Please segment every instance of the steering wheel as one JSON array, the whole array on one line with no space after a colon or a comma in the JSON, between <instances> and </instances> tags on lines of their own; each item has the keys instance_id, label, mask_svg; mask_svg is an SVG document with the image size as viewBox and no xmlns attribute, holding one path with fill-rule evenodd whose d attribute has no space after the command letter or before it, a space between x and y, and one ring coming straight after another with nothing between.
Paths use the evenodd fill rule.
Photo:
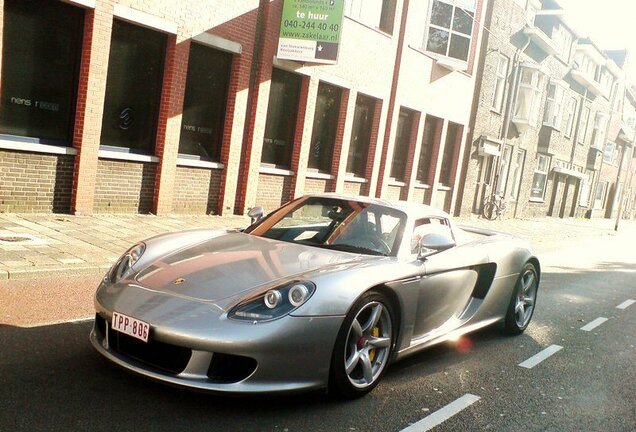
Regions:
<instances>
[{"instance_id":1,"label":"steering wheel","mask_svg":"<svg viewBox=\"0 0 636 432\"><path fill-rule=\"evenodd\" d=\"M391 254L391 249L387 243L382 239L373 235L367 234L359 237L359 241L365 241L373 245L376 250L387 255Z\"/></svg>"}]
</instances>

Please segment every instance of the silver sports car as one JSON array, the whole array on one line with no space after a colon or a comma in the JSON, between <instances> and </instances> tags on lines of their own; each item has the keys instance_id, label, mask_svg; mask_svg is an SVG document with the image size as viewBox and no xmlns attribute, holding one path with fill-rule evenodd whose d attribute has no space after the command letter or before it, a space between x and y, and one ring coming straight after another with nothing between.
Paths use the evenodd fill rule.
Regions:
<instances>
[{"instance_id":1,"label":"silver sports car","mask_svg":"<svg viewBox=\"0 0 636 432\"><path fill-rule=\"evenodd\" d=\"M511 335L523 332L531 320L537 295L540 271L539 262L523 241L505 234L456 226L446 213L424 205L330 194L298 198L261 219L258 210L251 213L257 220L245 230L196 230L156 236L132 247L113 266L100 284L95 295L96 319L90 339L100 354L129 370L160 381L201 390L224 392L274 392L324 388L349 398L363 396L377 385L389 363L425 348L500 321Z\"/></svg>"}]
</instances>

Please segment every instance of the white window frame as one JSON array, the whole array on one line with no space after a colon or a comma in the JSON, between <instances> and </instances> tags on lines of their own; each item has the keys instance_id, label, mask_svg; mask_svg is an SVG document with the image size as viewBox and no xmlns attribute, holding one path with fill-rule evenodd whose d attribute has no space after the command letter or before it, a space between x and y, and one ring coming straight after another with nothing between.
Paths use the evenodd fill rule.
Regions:
<instances>
[{"instance_id":1,"label":"white window frame","mask_svg":"<svg viewBox=\"0 0 636 432\"><path fill-rule=\"evenodd\" d=\"M499 158L499 165L497 175L497 182L495 186L495 193L503 197L504 196L507 184L507 180L511 164L513 149L512 145L504 145L504 147Z\"/></svg>"},{"instance_id":2,"label":"white window frame","mask_svg":"<svg viewBox=\"0 0 636 432\"><path fill-rule=\"evenodd\" d=\"M476 12L477 0L431 0L429 6L428 18L423 38L422 49L434 57L447 59L451 62L461 64L462 67L467 67L471 54L471 49L473 42L473 38L476 22L474 18ZM449 33L448 44L445 55L428 50L428 43L429 33L431 28L441 30ZM452 6L450 29L431 23L432 12L435 1ZM455 14L457 9L464 10L460 13L471 12L473 22L470 35L457 31L452 29ZM453 34L465 38L469 40L469 47L466 59L459 59L449 55L450 48ZM461 4L468 2L473 2L472 10Z\"/></svg>"},{"instance_id":3,"label":"white window frame","mask_svg":"<svg viewBox=\"0 0 636 432\"><path fill-rule=\"evenodd\" d=\"M545 202L545 197L550 166L551 158L549 155L541 154L537 154L537 164L533 174L532 185L530 192L530 201L537 202ZM534 191L535 180L538 176L543 176L543 180L540 186L540 194L536 194Z\"/></svg>"},{"instance_id":4,"label":"white window frame","mask_svg":"<svg viewBox=\"0 0 636 432\"><path fill-rule=\"evenodd\" d=\"M493 97L491 103L491 107L495 112L501 113L504 99L509 63L509 58L499 52L496 57L497 59L494 71L494 76L495 78L493 92Z\"/></svg>"},{"instance_id":5,"label":"white window frame","mask_svg":"<svg viewBox=\"0 0 636 432\"><path fill-rule=\"evenodd\" d=\"M562 112L564 103L563 103L566 91L564 85L555 81L551 81L548 86L543 122L543 124L557 130L561 130ZM553 90L552 96L551 94L551 90Z\"/></svg>"},{"instance_id":6,"label":"white window frame","mask_svg":"<svg viewBox=\"0 0 636 432\"><path fill-rule=\"evenodd\" d=\"M594 209L603 209L606 199L608 185L608 181L599 181L597 184L594 197ZM600 197L598 196L600 191Z\"/></svg>"},{"instance_id":7,"label":"white window frame","mask_svg":"<svg viewBox=\"0 0 636 432\"><path fill-rule=\"evenodd\" d=\"M509 195L511 200L515 201L519 198L519 193L525 158L525 150L521 149L518 149L515 154L511 167L513 171L512 187Z\"/></svg>"},{"instance_id":8,"label":"white window frame","mask_svg":"<svg viewBox=\"0 0 636 432\"><path fill-rule=\"evenodd\" d=\"M382 22L382 13L385 0L347 0L345 4L345 15L352 19L382 32L387 32L381 28Z\"/></svg>"},{"instance_id":9,"label":"white window frame","mask_svg":"<svg viewBox=\"0 0 636 432\"><path fill-rule=\"evenodd\" d=\"M577 98L571 95L565 107L566 111L565 111L567 116L566 121L565 129L564 133L567 138L571 138L574 131L574 128L578 103Z\"/></svg>"},{"instance_id":10,"label":"white window frame","mask_svg":"<svg viewBox=\"0 0 636 432\"><path fill-rule=\"evenodd\" d=\"M526 123L533 126L537 126L540 116L540 108L542 96L543 78L543 74L539 69L531 67L521 66L521 74L517 91L513 120L520 123ZM525 107L524 110L528 112L520 113L520 105L519 103L522 92L528 93L531 99ZM524 72L531 74L529 83L523 81Z\"/></svg>"},{"instance_id":11,"label":"white window frame","mask_svg":"<svg viewBox=\"0 0 636 432\"><path fill-rule=\"evenodd\" d=\"M591 108L585 104L582 109L580 119L579 117L579 122L577 136L577 143L584 144L586 140L589 127L589 118L591 114Z\"/></svg>"},{"instance_id":12,"label":"white window frame","mask_svg":"<svg viewBox=\"0 0 636 432\"><path fill-rule=\"evenodd\" d=\"M592 148L603 149L604 151L604 144L606 139L608 115L601 112L597 112L595 118L594 122L592 139L591 146Z\"/></svg>"},{"instance_id":13,"label":"white window frame","mask_svg":"<svg viewBox=\"0 0 636 432\"><path fill-rule=\"evenodd\" d=\"M565 62L569 63L573 38L571 34L563 24L559 24L552 30L552 38L556 45L558 50L558 57Z\"/></svg>"},{"instance_id":14,"label":"white window frame","mask_svg":"<svg viewBox=\"0 0 636 432\"><path fill-rule=\"evenodd\" d=\"M603 150L603 160L604 162L609 164L613 164L615 159L616 144L612 142L607 142L604 147Z\"/></svg>"},{"instance_id":15,"label":"white window frame","mask_svg":"<svg viewBox=\"0 0 636 432\"><path fill-rule=\"evenodd\" d=\"M581 180L581 191L579 197L579 206L587 207L589 205L589 201L591 196L592 189L591 187L593 183L594 172L590 170L586 170L587 177Z\"/></svg>"}]
</instances>

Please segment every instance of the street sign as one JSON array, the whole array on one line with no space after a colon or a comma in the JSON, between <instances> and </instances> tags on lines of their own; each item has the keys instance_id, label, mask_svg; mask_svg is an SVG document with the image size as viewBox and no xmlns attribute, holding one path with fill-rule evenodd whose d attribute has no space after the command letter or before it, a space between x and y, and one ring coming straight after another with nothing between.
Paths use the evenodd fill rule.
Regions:
<instances>
[{"instance_id":1,"label":"street sign","mask_svg":"<svg viewBox=\"0 0 636 432\"><path fill-rule=\"evenodd\" d=\"M282 59L310 62L333 64L337 63L344 6L344 0L284 0L279 39L277 58Z\"/></svg>"}]
</instances>

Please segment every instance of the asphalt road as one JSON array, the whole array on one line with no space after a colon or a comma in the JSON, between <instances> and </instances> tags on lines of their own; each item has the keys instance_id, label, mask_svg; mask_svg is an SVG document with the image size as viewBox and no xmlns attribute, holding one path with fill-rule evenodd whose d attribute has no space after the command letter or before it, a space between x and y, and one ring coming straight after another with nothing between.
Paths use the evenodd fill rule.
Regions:
<instances>
[{"instance_id":1,"label":"asphalt road","mask_svg":"<svg viewBox=\"0 0 636 432\"><path fill-rule=\"evenodd\" d=\"M543 254L543 274L535 318L526 333L517 337L506 337L496 328L486 329L457 343L438 346L393 365L377 388L365 398L350 402L335 401L321 393L283 397L237 398L220 397L179 390L133 376L102 359L87 342L91 322L62 323L27 327L37 323L37 316L47 303L39 297L57 293L56 284L62 284L78 295L92 292L97 275L55 278L2 287L0 294L15 307L31 307L32 311L12 316L9 307L0 305L0 322L12 324L0 324L0 431L75 430L108 431L173 431L177 430L236 431L401 431L415 423L414 430L422 430L432 414L441 419L455 407L457 412L434 429L438 431L636 431L636 303L621 310L617 306L636 297L636 256L633 246L636 236L632 233L583 241ZM71 301L55 308L58 319L85 316L91 300L89 295L77 304ZM554 344L562 348L530 369L518 365ZM598 318L608 319L590 331L581 330L586 324L602 322ZM18 301L17 288L29 293L26 300Z\"/></svg>"}]
</instances>

